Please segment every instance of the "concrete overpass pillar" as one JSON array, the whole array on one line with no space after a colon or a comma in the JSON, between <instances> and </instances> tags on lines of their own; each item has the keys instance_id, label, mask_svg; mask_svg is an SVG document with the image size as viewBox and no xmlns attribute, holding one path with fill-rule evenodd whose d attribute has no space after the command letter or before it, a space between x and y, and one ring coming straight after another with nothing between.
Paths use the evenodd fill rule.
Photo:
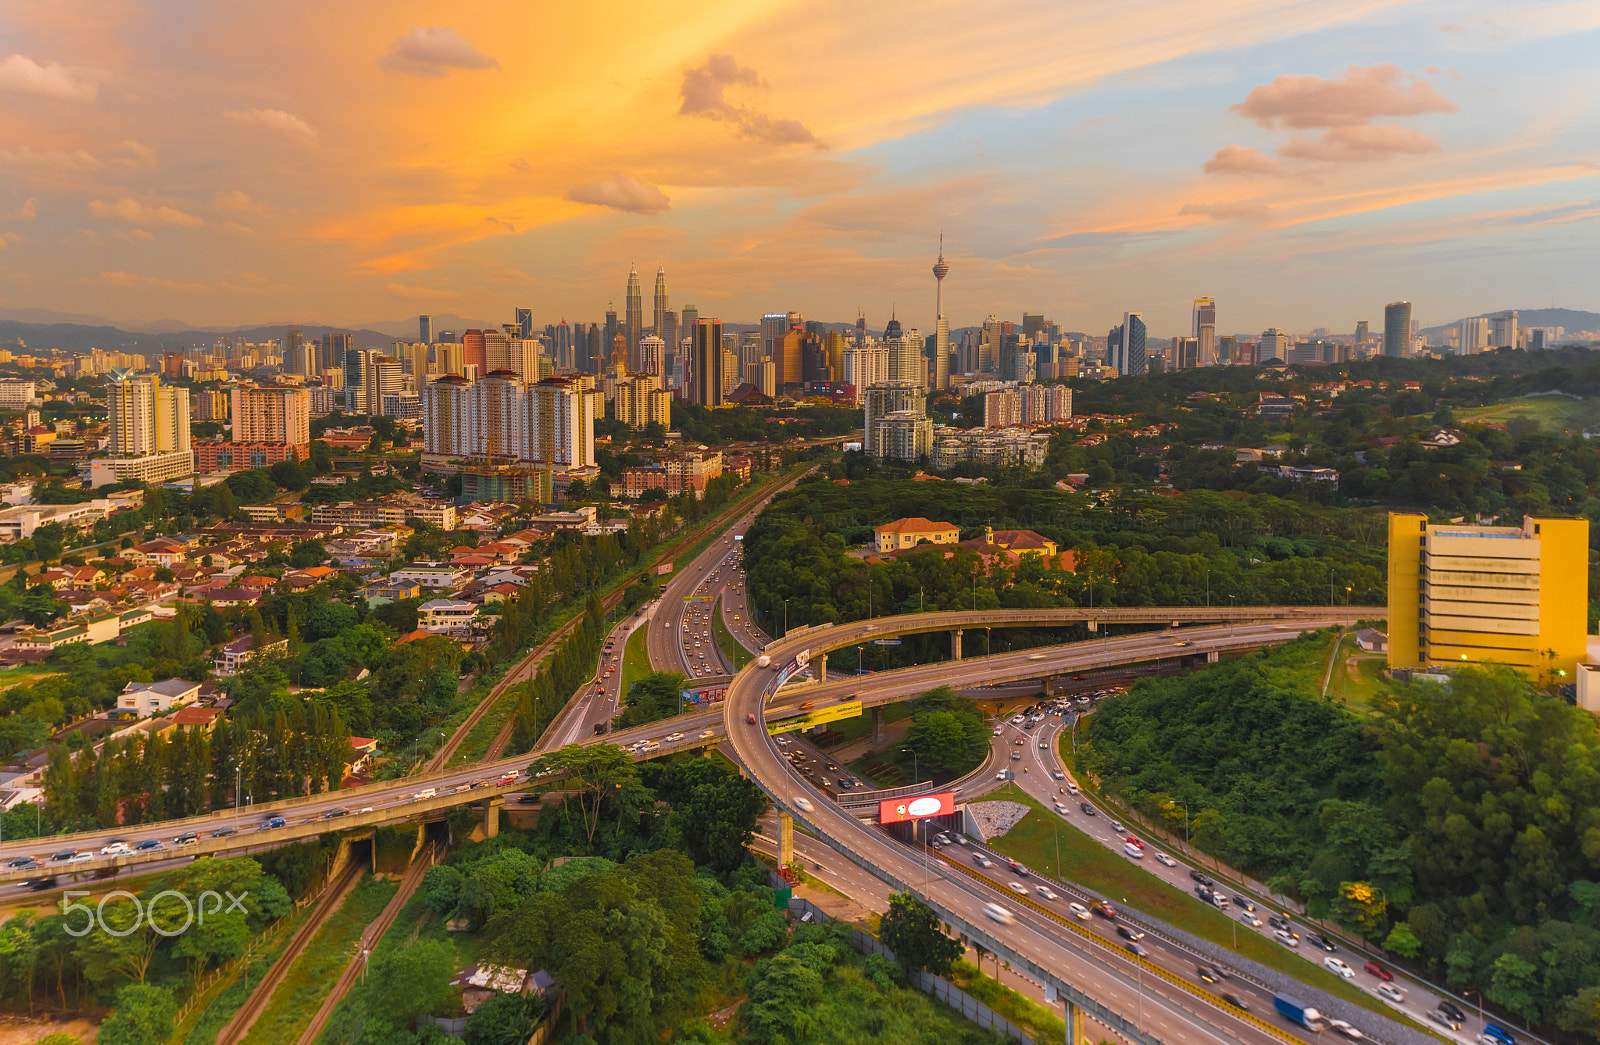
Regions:
<instances>
[{"instance_id":1,"label":"concrete overpass pillar","mask_svg":"<svg viewBox=\"0 0 1600 1045\"><path fill-rule=\"evenodd\" d=\"M825 683L827 680L827 654L825 653L814 658L813 662L817 667L816 676L818 683Z\"/></svg>"},{"instance_id":2,"label":"concrete overpass pillar","mask_svg":"<svg viewBox=\"0 0 1600 1045\"><path fill-rule=\"evenodd\" d=\"M871 708L872 724L871 744L875 748L882 742L883 705L878 705Z\"/></svg>"},{"instance_id":3,"label":"concrete overpass pillar","mask_svg":"<svg viewBox=\"0 0 1600 1045\"><path fill-rule=\"evenodd\" d=\"M1219 651L1215 650L1212 650L1207 652L1207 663L1217 663L1219 660Z\"/></svg>"},{"instance_id":4,"label":"concrete overpass pillar","mask_svg":"<svg viewBox=\"0 0 1600 1045\"><path fill-rule=\"evenodd\" d=\"M1066 1002L1064 1014L1066 1026L1066 1045L1079 1045L1086 1040L1084 1032L1082 1011L1070 1002Z\"/></svg>"},{"instance_id":5,"label":"concrete overpass pillar","mask_svg":"<svg viewBox=\"0 0 1600 1045\"><path fill-rule=\"evenodd\" d=\"M779 811L779 859L780 867L787 866L794 862L794 823L792 817L787 813Z\"/></svg>"},{"instance_id":6,"label":"concrete overpass pillar","mask_svg":"<svg viewBox=\"0 0 1600 1045\"><path fill-rule=\"evenodd\" d=\"M486 838L492 838L497 837L504 800L503 796L494 796L487 800L484 824L484 833Z\"/></svg>"},{"instance_id":7,"label":"concrete overpass pillar","mask_svg":"<svg viewBox=\"0 0 1600 1045\"><path fill-rule=\"evenodd\" d=\"M1099 623L1097 619L1090 618L1086 621L1087 629L1090 633L1094 633L1098 631Z\"/></svg>"},{"instance_id":8,"label":"concrete overpass pillar","mask_svg":"<svg viewBox=\"0 0 1600 1045\"><path fill-rule=\"evenodd\" d=\"M959 662L962 658L962 645L963 629L954 629L950 632L951 644L951 660Z\"/></svg>"}]
</instances>

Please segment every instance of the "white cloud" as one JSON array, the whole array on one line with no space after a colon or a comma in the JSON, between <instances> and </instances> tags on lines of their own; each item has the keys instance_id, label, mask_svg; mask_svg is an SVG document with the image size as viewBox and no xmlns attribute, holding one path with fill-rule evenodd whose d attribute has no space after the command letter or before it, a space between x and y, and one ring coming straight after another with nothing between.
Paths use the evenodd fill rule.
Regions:
<instances>
[{"instance_id":1,"label":"white cloud","mask_svg":"<svg viewBox=\"0 0 1600 1045\"><path fill-rule=\"evenodd\" d=\"M171 207L144 204L130 198L124 197L112 202L92 200L87 207L91 213L98 217L142 225L162 225L195 226L205 224L201 218Z\"/></svg>"},{"instance_id":2,"label":"white cloud","mask_svg":"<svg viewBox=\"0 0 1600 1045\"><path fill-rule=\"evenodd\" d=\"M112 154L121 165L134 169L153 169L158 166L157 152L154 148L132 140L124 140L115 147Z\"/></svg>"},{"instance_id":3,"label":"white cloud","mask_svg":"<svg viewBox=\"0 0 1600 1045\"><path fill-rule=\"evenodd\" d=\"M69 170L86 171L99 169L101 164L95 157L83 150L65 151L37 151L26 145L0 149L0 166L35 169L64 171Z\"/></svg>"},{"instance_id":4,"label":"white cloud","mask_svg":"<svg viewBox=\"0 0 1600 1045\"><path fill-rule=\"evenodd\" d=\"M813 133L797 120L773 117L753 108L734 104L725 97L730 88L756 89L765 85L754 69L740 66L731 55L713 53L702 67L686 71L680 87L681 103L679 115L699 116L732 124L741 136L776 144L820 144Z\"/></svg>"},{"instance_id":5,"label":"white cloud","mask_svg":"<svg viewBox=\"0 0 1600 1045\"><path fill-rule=\"evenodd\" d=\"M1259 201L1237 201L1229 202L1202 204L1194 203L1186 204L1178 211L1181 216L1199 215L1209 218L1215 222L1240 221L1260 221L1269 220L1273 213L1271 206Z\"/></svg>"},{"instance_id":6,"label":"white cloud","mask_svg":"<svg viewBox=\"0 0 1600 1045\"><path fill-rule=\"evenodd\" d=\"M13 54L0 62L0 89L18 93L69 101L92 102L96 100L98 85L93 75L52 62L38 62L19 54Z\"/></svg>"},{"instance_id":7,"label":"white cloud","mask_svg":"<svg viewBox=\"0 0 1600 1045\"><path fill-rule=\"evenodd\" d=\"M18 208L10 213L7 217L20 220L30 220L35 218L37 213L36 198L30 197L23 202Z\"/></svg>"},{"instance_id":8,"label":"white cloud","mask_svg":"<svg viewBox=\"0 0 1600 1045\"><path fill-rule=\"evenodd\" d=\"M570 201L612 208L632 213L652 215L670 210L670 200L662 190L654 185L626 175L617 176L598 180L569 190L565 197Z\"/></svg>"},{"instance_id":9,"label":"white cloud","mask_svg":"<svg viewBox=\"0 0 1600 1045\"><path fill-rule=\"evenodd\" d=\"M1380 116L1405 116L1458 111L1457 104L1438 94L1428 82L1414 78L1402 84L1403 71L1396 65L1387 64L1370 67L1349 66L1343 79L1325 80L1313 75L1280 75L1267 85L1256 86L1243 101L1230 108L1268 128L1281 125L1292 128L1340 127L1366 124Z\"/></svg>"},{"instance_id":10,"label":"white cloud","mask_svg":"<svg viewBox=\"0 0 1600 1045\"><path fill-rule=\"evenodd\" d=\"M395 283L388 283L385 288L387 292L395 296L411 300L442 300L457 297L455 293L447 291Z\"/></svg>"},{"instance_id":11,"label":"white cloud","mask_svg":"<svg viewBox=\"0 0 1600 1045\"><path fill-rule=\"evenodd\" d=\"M307 122L297 115L278 109L252 108L247 110L228 110L224 115L231 119L264 127L283 134L308 146L315 144L318 138L318 132Z\"/></svg>"},{"instance_id":12,"label":"white cloud","mask_svg":"<svg viewBox=\"0 0 1600 1045\"><path fill-rule=\"evenodd\" d=\"M242 191L235 189L226 191L220 190L214 196L214 205L221 210L239 213L254 213L261 214L266 212L266 207Z\"/></svg>"},{"instance_id":13,"label":"white cloud","mask_svg":"<svg viewBox=\"0 0 1600 1045\"><path fill-rule=\"evenodd\" d=\"M451 27L418 27L394 40L387 51L378 60L379 66L388 71L420 77L442 77L451 69L483 70L500 67L498 61L480 52L473 44Z\"/></svg>"}]
</instances>

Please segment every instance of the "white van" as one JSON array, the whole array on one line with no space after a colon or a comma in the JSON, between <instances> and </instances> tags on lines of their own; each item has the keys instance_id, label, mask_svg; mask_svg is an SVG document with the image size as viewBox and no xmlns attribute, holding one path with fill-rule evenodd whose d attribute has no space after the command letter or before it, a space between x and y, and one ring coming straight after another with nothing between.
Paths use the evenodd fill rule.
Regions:
<instances>
[{"instance_id":1,"label":"white van","mask_svg":"<svg viewBox=\"0 0 1600 1045\"><path fill-rule=\"evenodd\" d=\"M428 788L413 794L413 800L422 800L436 797L438 793L437 788Z\"/></svg>"}]
</instances>

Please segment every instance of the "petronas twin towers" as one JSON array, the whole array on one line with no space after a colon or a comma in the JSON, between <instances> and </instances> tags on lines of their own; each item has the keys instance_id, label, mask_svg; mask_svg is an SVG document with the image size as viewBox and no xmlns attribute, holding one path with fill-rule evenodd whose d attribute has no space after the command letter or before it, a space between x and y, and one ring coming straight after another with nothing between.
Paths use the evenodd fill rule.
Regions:
<instances>
[{"instance_id":1,"label":"petronas twin towers","mask_svg":"<svg viewBox=\"0 0 1600 1045\"><path fill-rule=\"evenodd\" d=\"M624 321L628 355L628 367L630 371L641 372L643 365L640 343L644 328L643 321L642 290L636 266L631 264L627 285ZM654 298L653 331L667 342L666 346L669 353L675 349L675 337L668 339L668 329L673 318L670 314L664 266L658 266L655 283Z\"/></svg>"}]
</instances>

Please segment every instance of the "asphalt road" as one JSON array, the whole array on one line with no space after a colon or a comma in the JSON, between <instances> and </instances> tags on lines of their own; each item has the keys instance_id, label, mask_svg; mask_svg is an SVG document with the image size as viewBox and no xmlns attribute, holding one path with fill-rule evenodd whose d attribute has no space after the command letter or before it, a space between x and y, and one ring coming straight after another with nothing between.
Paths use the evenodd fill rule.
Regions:
<instances>
[{"instance_id":1,"label":"asphalt road","mask_svg":"<svg viewBox=\"0 0 1600 1045\"><path fill-rule=\"evenodd\" d=\"M490 795L528 786L524 779L500 787L494 784L503 772L523 769L530 759L526 756L457 768L315 796L213 814L188 820L6 843L0 847L0 884L23 876L6 870L3 863L22 853L42 858L64 847L97 850L116 836L134 843L154 837L169 845L176 834L191 829L207 836L220 827L233 827L240 835L207 842L193 852L221 852L237 846L268 812L282 813L299 835L316 834L324 813L341 808L357 813L366 810L395 812L389 819L402 819L408 805L425 789L436 788L441 797L453 789L487 780ZM1145 658L1171 650L1174 640L1171 631L1157 631L1113 639L1071 644L1046 650L1022 651L882 673L866 677L787 686L766 714L779 718L805 700L823 701L856 693L873 702L905 698L947 681L961 688L996 681L1089 669L1109 657ZM637 741L662 741L673 732L686 733L692 739L667 745L666 751L698 747L693 739L708 728L720 737L725 717L722 710L708 710L606 736L605 740L626 747ZM1327 622L1311 621L1298 625L1214 625L1183 630L1189 651L1203 651L1213 644L1282 642L1303 627L1317 626ZM771 669L746 669L730 691L764 690L775 675ZM593 742L592 728L578 727L575 742ZM736 715L741 733L745 731L745 710ZM881 632L888 624L881 618L871 625ZM457 803L478 798L463 792ZM584 714L599 714L590 701ZM858 625L837 629L842 636ZM338 830L339 823L328 823L326 830ZM653 757L653 752L640 752L638 757Z\"/></svg>"}]
</instances>

